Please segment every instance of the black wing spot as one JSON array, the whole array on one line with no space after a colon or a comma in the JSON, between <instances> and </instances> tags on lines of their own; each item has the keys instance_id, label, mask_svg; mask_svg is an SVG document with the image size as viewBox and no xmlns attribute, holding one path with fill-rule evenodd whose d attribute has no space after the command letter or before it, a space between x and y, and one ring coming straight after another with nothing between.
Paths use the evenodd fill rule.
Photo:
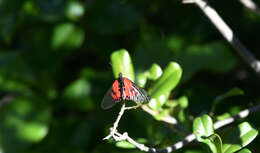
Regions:
<instances>
[{"instance_id":1,"label":"black wing spot","mask_svg":"<svg viewBox=\"0 0 260 153\"><path fill-rule=\"evenodd\" d=\"M116 95L115 91L113 90L111 90L112 94L115 95Z\"/></svg>"},{"instance_id":2,"label":"black wing spot","mask_svg":"<svg viewBox=\"0 0 260 153\"><path fill-rule=\"evenodd\" d=\"M136 90L132 87L130 90L130 92L134 92Z\"/></svg>"}]
</instances>

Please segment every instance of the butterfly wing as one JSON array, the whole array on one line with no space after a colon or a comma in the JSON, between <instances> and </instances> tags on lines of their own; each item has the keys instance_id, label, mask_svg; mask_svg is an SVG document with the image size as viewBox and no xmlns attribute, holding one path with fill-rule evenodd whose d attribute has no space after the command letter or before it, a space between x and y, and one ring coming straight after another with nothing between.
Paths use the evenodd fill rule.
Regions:
<instances>
[{"instance_id":1,"label":"butterfly wing","mask_svg":"<svg viewBox=\"0 0 260 153\"><path fill-rule=\"evenodd\" d=\"M131 100L137 103L140 102L142 103L147 102L149 101L149 97L146 91L130 80L126 78L124 78L124 85L125 99L127 100Z\"/></svg>"},{"instance_id":2,"label":"butterfly wing","mask_svg":"<svg viewBox=\"0 0 260 153\"><path fill-rule=\"evenodd\" d=\"M108 109L114 106L116 103L121 101L122 100L122 96L121 91L119 85L119 81L117 80L115 80L112 86L107 92L104 97L102 101L101 106L104 109Z\"/></svg>"},{"instance_id":3,"label":"butterfly wing","mask_svg":"<svg viewBox=\"0 0 260 153\"><path fill-rule=\"evenodd\" d=\"M147 93L144 89L140 87L135 83L133 83L133 87L135 91L136 89L137 93L136 97L134 97L135 101L145 103L149 102L150 99Z\"/></svg>"},{"instance_id":4,"label":"butterfly wing","mask_svg":"<svg viewBox=\"0 0 260 153\"><path fill-rule=\"evenodd\" d=\"M107 109L111 108L116 104L113 99L111 95L112 90L112 86L106 93L101 103L101 108L103 109Z\"/></svg>"}]
</instances>

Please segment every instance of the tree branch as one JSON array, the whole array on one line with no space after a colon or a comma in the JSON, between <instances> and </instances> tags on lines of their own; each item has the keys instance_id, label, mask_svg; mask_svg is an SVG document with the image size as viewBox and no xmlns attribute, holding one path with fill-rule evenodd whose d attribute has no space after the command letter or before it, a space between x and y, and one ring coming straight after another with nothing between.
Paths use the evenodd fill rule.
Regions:
<instances>
[{"instance_id":1,"label":"tree branch","mask_svg":"<svg viewBox=\"0 0 260 153\"><path fill-rule=\"evenodd\" d=\"M128 136L127 132L125 132L122 134L118 133L120 132L115 131L115 135L120 139L114 141L119 141L123 140L127 141L133 145L140 150L145 152L160 153L169 153L173 151L181 148L186 145L195 140L195 136L194 134L190 134L185 137L183 141L178 142L171 146L164 148L160 148L158 149L146 146L135 141L135 140ZM214 129L216 130L233 122L238 119L246 118L249 114L256 112L260 110L260 103L259 105L246 109L231 117L214 123Z\"/></svg>"},{"instance_id":2,"label":"tree branch","mask_svg":"<svg viewBox=\"0 0 260 153\"><path fill-rule=\"evenodd\" d=\"M258 6L251 0L239 0L244 6L257 14L260 15L260 10Z\"/></svg>"},{"instance_id":3,"label":"tree branch","mask_svg":"<svg viewBox=\"0 0 260 153\"><path fill-rule=\"evenodd\" d=\"M215 10L215 9L210 6L205 0L183 0L182 2L186 4L188 3L192 3L196 4L209 19L213 24L219 31L226 40L228 41L238 54L249 66L259 77L260 75L260 61L243 45L239 39L233 32L231 29L224 21Z\"/></svg>"}]
</instances>

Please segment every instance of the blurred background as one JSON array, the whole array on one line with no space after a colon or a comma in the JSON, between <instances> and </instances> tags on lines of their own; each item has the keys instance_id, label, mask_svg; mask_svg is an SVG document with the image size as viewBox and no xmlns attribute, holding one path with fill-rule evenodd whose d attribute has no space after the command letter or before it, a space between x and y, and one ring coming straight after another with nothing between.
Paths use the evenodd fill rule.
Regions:
<instances>
[{"instance_id":1,"label":"blurred background","mask_svg":"<svg viewBox=\"0 0 260 153\"><path fill-rule=\"evenodd\" d=\"M171 100L184 95L189 98L189 105L185 112L191 119L209 111L215 98L235 87L244 90L244 95L228 98L226 102L216 107L215 115L226 113L235 114L241 110L254 105L260 100L259 89L259 78L251 71L198 8L193 5L183 5L180 0L80 0L0 0L0 153L46 153L50 152L61 153L95 153L116 152L141 153L136 149L126 149L116 146L114 142L102 140L115 120L121 106L105 111L100 108L100 104L104 95L113 83L114 79L110 63L110 56L113 51L124 48L130 52L136 74L141 73L150 67L152 63L158 63L163 69L171 60L179 63L183 70L183 75L180 83L171 95ZM191 123L185 122L188 132L182 134L174 127L156 120L150 115L138 108L137 110L127 112L120 122L119 130L128 131L129 135L150 146L157 147L164 147L183 139L185 135L191 132ZM260 16L242 6L238 1L216 0L209 0L210 4L215 8L245 45L249 48L256 57L260 58L259 36L260 32ZM176 151L178 152L195 153L203 152L203 148L195 143ZM259 130L260 124L259 113L251 115L247 120ZM253 152L259 150L260 139L258 138L247 147Z\"/></svg>"}]
</instances>

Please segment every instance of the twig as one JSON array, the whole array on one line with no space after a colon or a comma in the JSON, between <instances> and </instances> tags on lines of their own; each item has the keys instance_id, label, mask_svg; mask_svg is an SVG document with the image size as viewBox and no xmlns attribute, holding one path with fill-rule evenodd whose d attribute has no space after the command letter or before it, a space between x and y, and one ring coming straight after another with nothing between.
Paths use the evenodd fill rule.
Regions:
<instances>
[{"instance_id":1,"label":"twig","mask_svg":"<svg viewBox=\"0 0 260 153\"><path fill-rule=\"evenodd\" d=\"M116 139L118 138L116 138L114 136L115 131L116 132L118 125L119 122L121 118L124 113L124 112L126 109L125 110L126 106L125 108L125 102L123 102L121 109L115 122L114 123L113 127L111 127L113 128L109 130L111 130L109 135L102 139L104 140L108 139L112 137L113 137Z\"/></svg>"},{"instance_id":2,"label":"twig","mask_svg":"<svg viewBox=\"0 0 260 153\"><path fill-rule=\"evenodd\" d=\"M125 131L124 134L121 134L116 131L115 130L115 134L120 138L120 141L123 140L127 141L133 145L140 150L145 152L160 153L169 153L175 150L179 149L195 140L195 136L194 134L190 134L184 138L185 139L181 141L174 144L174 145L164 148L160 148L158 149L146 146L135 141L135 140L128 136L128 135ZM233 122L238 119L246 118L249 114L256 112L260 110L260 103L259 105L246 109L231 117L220 121L215 122L214 127L215 131L216 130Z\"/></svg>"},{"instance_id":3,"label":"twig","mask_svg":"<svg viewBox=\"0 0 260 153\"><path fill-rule=\"evenodd\" d=\"M209 19L213 24L219 31L222 35L232 46L242 59L248 64L250 68L252 68L255 73L259 76L260 76L260 63L258 59L243 45L236 35L235 36L233 32L231 29L224 21L215 10L215 9L210 6L205 0L183 0L182 2L186 4L189 3L193 3L197 5Z\"/></svg>"},{"instance_id":4,"label":"twig","mask_svg":"<svg viewBox=\"0 0 260 153\"><path fill-rule=\"evenodd\" d=\"M258 6L251 0L239 0L245 7L251 10L259 15L260 15L260 10Z\"/></svg>"},{"instance_id":5,"label":"twig","mask_svg":"<svg viewBox=\"0 0 260 153\"><path fill-rule=\"evenodd\" d=\"M112 137L117 141L123 140L125 136L125 135L120 136L120 137L115 135L115 134L117 131L118 124L121 118L124 113L125 110L135 109L141 106L140 104L135 105L137 106L126 107L126 105L124 101L121 108L121 109L119 113L115 122L114 123L112 128L110 128L110 132L109 135L108 135L104 138L102 139L105 140L106 140ZM125 134L127 134L126 132Z\"/></svg>"}]
</instances>

